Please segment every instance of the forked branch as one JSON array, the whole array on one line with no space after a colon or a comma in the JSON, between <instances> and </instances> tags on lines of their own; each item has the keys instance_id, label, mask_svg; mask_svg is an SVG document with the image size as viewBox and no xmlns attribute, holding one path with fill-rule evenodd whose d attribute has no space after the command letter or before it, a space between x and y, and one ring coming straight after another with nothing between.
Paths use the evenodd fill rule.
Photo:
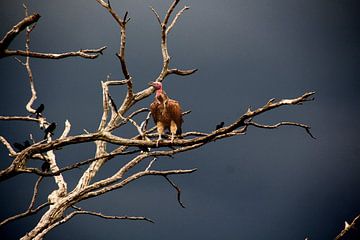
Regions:
<instances>
[{"instance_id":1,"label":"forked branch","mask_svg":"<svg viewBox=\"0 0 360 240\"><path fill-rule=\"evenodd\" d=\"M41 205L34 209L33 208L36 198L38 194L39 185L43 178L41 175L36 182L34 187L32 199L31 200L28 209L24 212L13 216L6 219L1 222L0 223L0 227L8 223L16 220L22 218L35 214L39 211L45 207L46 207L51 203L45 203Z\"/></svg>"},{"instance_id":2,"label":"forked branch","mask_svg":"<svg viewBox=\"0 0 360 240\"><path fill-rule=\"evenodd\" d=\"M9 46L14 39L26 28L37 22L40 18L40 14L36 13L29 16L27 16L15 25L7 32L0 42L0 58L12 56L20 56L37 58L52 59L61 59L69 57L79 57L93 59L98 57L106 48L106 46L96 49L86 49L77 51L62 53L47 53L35 52L27 50L13 50L9 49Z\"/></svg>"}]
</instances>

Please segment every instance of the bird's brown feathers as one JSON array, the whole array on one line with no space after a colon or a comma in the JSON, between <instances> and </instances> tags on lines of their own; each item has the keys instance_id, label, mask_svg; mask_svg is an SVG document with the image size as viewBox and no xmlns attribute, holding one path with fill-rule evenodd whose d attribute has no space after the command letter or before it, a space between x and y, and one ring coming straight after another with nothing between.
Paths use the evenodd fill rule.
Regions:
<instances>
[{"instance_id":1,"label":"bird's brown feathers","mask_svg":"<svg viewBox=\"0 0 360 240\"><path fill-rule=\"evenodd\" d=\"M182 118L182 112L181 107L178 101L169 98L165 93L161 93L156 96L153 102L150 106L150 110L156 125L161 124L163 129L168 129L171 133L176 134L181 134L181 126L183 121ZM173 121L173 124L170 123Z\"/></svg>"}]
</instances>

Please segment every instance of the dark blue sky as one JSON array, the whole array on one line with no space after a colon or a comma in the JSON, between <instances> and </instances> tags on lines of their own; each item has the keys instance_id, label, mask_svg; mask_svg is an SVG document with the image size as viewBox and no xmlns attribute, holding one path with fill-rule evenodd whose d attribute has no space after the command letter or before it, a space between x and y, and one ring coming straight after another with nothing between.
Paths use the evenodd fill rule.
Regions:
<instances>
[{"instance_id":1,"label":"dark blue sky","mask_svg":"<svg viewBox=\"0 0 360 240\"><path fill-rule=\"evenodd\" d=\"M304 239L307 235L312 239L332 239L338 234L345 220L350 220L360 213L360 195L358 191L360 180L360 144L358 139L360 112L360 19L357 1L343 0L257 0L181 1L179 6L188 5L192 7L181 18L169 37L169 47L173 68L200 68L196 74L186 78L170 76L163 85L168 94L181 102L185 110L191 109L192 113L185 118L184 131L192 130L211 131L220 120L229 123L245 112L248 106L259 107L271 98L289 98L298 96L307 91L316 91L316 100L301 106L287 107L267 113L257 118L258 122L271 124L281 120L302 122L310 125L317 140L311 139L302 129L287 127L276 130L249 129L246 135L209 144L201 149L179 155L175 159L161 158L156 163L157 168L199 168L191 175L172 177L182 189L182 197L187 209L181 209L176 200L176 193L163 178L147 177L129 185L124 189L84 202L80 206L106 214L123 215L145 215L157 223L109 221L89 216L79 216L48 234L47 239L170 239ZM42 16L32 34L31 47L33 51L54 52L109 46L102 56L95 60L76 59L52 60L33 59L31 63L38 95L37 104L44 103L47 120L58 122L59 128L54 137L59 136L66 118L72 123L71 135L82 133L84 129L95 132L101 115L101 82L109 74L116 79L122 78L120 66L115 54L119 46L119 30L110 15L94 1L27 1L31 12L38 12ZM125 1L112 1L112 7L122 14L127 10L131 19L127 28L127 62L137 91L159 74L161 63L159 26L148 5L154 6L163 15L171 1ZM0 103L1 115L26 115L25 106L31 94L25 69L12 58L0 59ZM0 214L1 218L23 211L27 207L36 178L32 176L20 176L0 184ZM31 132L39 140L43 133L32 123L0 122L0 134L12 142L25 140ZM23 17L22 1L0 1L0 33L1 37ZM67 147L57 155L59 165L64 166L89 157L95 152L92 144ZM38 217L18 221L0 229L1 239L15 239L31 229ZM116 170L124 159L116 158L103 168L98 177L107 176ZM55 185L49 177L40 187L40 197L43 201ZM85 168L65 174L71 190ZM0 167L6 167L10 162L5 148L0 146ZM24 49L24 35L12 42L11 49ZM114 88L111 92L116 101L121 101L124 89ZM128 136L136 132L130 128L120 134ZM152 97L138 106L148 106Z\"/></svg>"}]
</instances>

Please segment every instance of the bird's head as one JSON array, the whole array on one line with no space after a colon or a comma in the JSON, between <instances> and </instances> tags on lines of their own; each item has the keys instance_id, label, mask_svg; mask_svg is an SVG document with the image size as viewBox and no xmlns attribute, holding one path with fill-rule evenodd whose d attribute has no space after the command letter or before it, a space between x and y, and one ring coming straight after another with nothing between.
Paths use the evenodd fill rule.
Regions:
<instances>
[{"instance_id":1,"label":"bird's head","mask_svg":"<svg viewBox=\"0 0 360 240\"><path fill-rule=\"evenodd\" d=\"M162 90L162 83L160 82L149 82L149 85L155 88L155 90Z\"/></svg>"}]
</instances>

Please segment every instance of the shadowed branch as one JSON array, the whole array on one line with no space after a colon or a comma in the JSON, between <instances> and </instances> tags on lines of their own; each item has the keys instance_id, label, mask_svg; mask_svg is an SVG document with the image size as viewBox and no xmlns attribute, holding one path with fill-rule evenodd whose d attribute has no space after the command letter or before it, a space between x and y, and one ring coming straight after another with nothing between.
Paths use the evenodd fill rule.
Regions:
<instances>
[{"instance_id":1,"label":"shadowed branch","mask_svg":"<svg viewBox=\"0 0 360 240\"><path fill-rule=\"evenodd\" d=\"M49 203L45 203L41 205L34 209L33 208L36 198L38 194L38 190L41 180L42 182L43 177L40 176L36 182L34 187L33 194L31 201L28 208L25 212L15 215L6 219L1 222L0 223L0 227L8 223L16 220L22 218L32 215L36 214L38 212L42 209L47 206L49 206Z\"/></svg>"}]
</instances>

